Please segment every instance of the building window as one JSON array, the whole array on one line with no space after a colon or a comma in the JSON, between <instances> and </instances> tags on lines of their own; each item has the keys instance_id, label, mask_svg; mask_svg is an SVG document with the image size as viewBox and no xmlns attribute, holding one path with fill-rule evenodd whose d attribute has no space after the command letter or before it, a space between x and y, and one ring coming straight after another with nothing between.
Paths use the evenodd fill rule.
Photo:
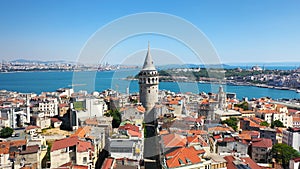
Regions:
<instances>
[{"instance_id":1,"label":"building window","mask_svg":"<svg viewBox=\"0 0 300 169\"><path fill-rule=\"evenodd\" d=\"M87 162L87 157L83 157L83 163L86 164Z\"/></svg>"},{"instance_id":2,"label":"building window","mask_svg":"<svg viewBox=\"0 0 300 169\"><path fill-rule=\"evenodd\" d=\"M193 163L189 160L191 159L185 158L186 159L186 163L191 164Z\"/></svg>"},{"instance_id":3,"label":"building window","mask_svg":"<svg viewBox=\"0 0 300 169\"><path fill-rule=\"evenodd\" d=\"M180 159L178 159L179 164L181 165L185 165L185 163Z\"/></svg>"},{"instance_id":4,"label":"building window","mask_svg":"<svg viewBox=\"0 0 300 169\"><path fill-rule=\"evenodd\" d=\"M148 90L148 93L150 93L150 90Z\"/></svg>"}]
</instances>

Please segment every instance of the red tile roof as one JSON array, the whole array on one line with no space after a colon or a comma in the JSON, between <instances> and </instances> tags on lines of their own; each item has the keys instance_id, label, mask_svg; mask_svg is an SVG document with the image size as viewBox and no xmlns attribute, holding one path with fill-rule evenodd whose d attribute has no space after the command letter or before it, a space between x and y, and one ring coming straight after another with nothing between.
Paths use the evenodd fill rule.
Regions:
<instances>
[{"instance_id":1,"label":"red tile roof","mask_svg":"<svg viewBox=\"0 0 300 169\"><path fill-rule=\"evenodd\" d=\"M261 134L257 131L252 131L244 130L240 133L250 135L252 137L257 137Z\"/></svg>"},{"instance_id":2,"label":"red tile roof","mask_svg":"<svg viewBox=\"0 0 300 169\"><path fill-rule=\"evenodd\" d=\"M122 126L119 127L119 130L131 130L137 132L139 132L139 127L128 123L126 125Z\"/></svg>"},{"instance_id":3,"label":"red tile roof","mask_svg":"<svg viewBox=\"0 0 300 169\"><path fill-rule=\"evenodd\" d=\"M180 103L176 100L172 100L168 102L170 103L168 104L171 104L176 105Z\"/></svg>"},{"instance_id":4,"label":"red tile roof","mask_svg":"<svg viewBox=\"0 0 300 169\"><path fill-rule=\"evenodd\" d=\"M67 162L69 163L66 163L58 167L60 168L67 167L65 168L69 167L68 168L72 166L72 162Z\"/></svg>"},{"instance_id":5,"label":"red tile roof","mask_svg":"<svg viewBox=\"0 0 300 169\"><path fill-rule=\"evenodd\" d=\"M251 169L260 169L263 167L261 167L255 162L250 158L248 157L243 157L241 158L243 162L244 161Z\"/></svg>"},{"instance_id":6,"label":"red tile roof","mask_svg":"<svg viewBox=\"0 0 300 169\"><path fill-rule=\"evenodd\" d=\"M263 114L271 114L278 113L278 111L274 110L259 110L256 112Z\"/></svg>"},{"instance_id":7,"label":"red tile roof","mask_svg":"<svg viewBox=\"0 0 300 169\"><path fill-rule=\"evenodd\" d=\"M198 143L203 147L207 147L208 146L208 142L207 144L204 139L199 135L195 135L193 136L188 136L186 137L189 144L192 143Z\"/></svg>"},{"instance_id":8,"label":"red tile roof","mask_svg":"<svg viewBox=\"0 0 300 169\"><path fill-rule=\"evenodd\" d=\"M300 162L300 157L296 157L296 158L291 159L296 162Z\"/></svg>"},{"instance_id":9,"label":"red tile roof","mask_svg":"<svg viewBox=\"0 0 300 169\"><path fill-rule=\"evenodd\" d=\"M28 140L14 140L9 142L11 147L19 147L25 145L26 145L27 141Z\"/></svg>"},{"instance_id":10,"label":"red tile roof","mask_svg":"<svg viewBox=\"0 0 300 169\"><path fill-rule=\"evenodd\" d=\"M198 143L199 141L197 135L193 135L195 136L187 136L187 142L190 143Z\"/></svg>"},{"instance_id":11,"label":"red tile roof","mask_svg":"<svg viewBox=\"0 0 300 169\"><path fill-rule=\"evenodd\" d=\"M243 140L251 140L251 135L247 134L239 134L238 137Z\"/></svg>"},{"instance_id":12,"label":"red tile roof","mask_svg":"<svg viewBox=\"0 0 300 169\"><path fill-rule=\"evenodd\" d=\"M112 167L113 161L115 159L111 158L106 158L101 168L102 169L110 169Z\"/></svg>"},{"instance_id":13,"label":"red tile roof","mask_svg":"<svg viewBox=\"0 0 300 169\"><path fill-rule=\"evenodd\" d=\"M288 112L294 114L298 112L300 110L292 109L288 109Z\"/></svg>"},{"instance_id":14,"label":"red tile roof","mask_svg":"<svg viewBox=\"0 0 300 169\"><path fill-rule=\"evenodd\" d=\"M9 154L10 143L8 142L0 142L0 154Z\"/></svg>"},{"instance_id":15,"label":"red tile roof","mask_svg":"<svg viewBox=\"0 0 300 169\"><path fill-rule=\"evenodd\" d=\"M189 117L191 116L183 118L183 121L192 122L202 122L203 118L202 120L202 117L197 118Z\"/></svg>"},{"instance_id":16,"label":"red tile roof","mask_svg":"<svg viewBox=\"0 0 300 169\"><path fill-rule=\"evenodd\" d=\"M26 150L20 152L21 155L30 154L36 154L39 150L39 146L38 145L34 145L32 146L28 146L27 145Z\"/></svg>"},{"instance_id":17,"label":"red tile roof","mask_svg":"<svg viewBox=\"0 0 300 169\"><path fill-rule=\"evenodd\" d=\"M76 136L80 138L85 138L85 137L89 132L90 134L91 128L91 126L86 126L78 128L74 134L72 134L72 136Z\"/></svg>"},{"instance_id":18,"label":"red tile roof","mask_svg":"<svg viewBox=\"0 0 300 169\"><path fill-rule=\"evenodd\" d=\"M74 137L65 138L60 140L56 140L53 144L51 148L51 152L62 149L73 146L75 146L79 140L78 137L72 136Z\"/></svg>"},{"instance_id":19,"label":"red tile roof","mask_svg":"<svg viewBox=\"0 0 300 169\"><path fill-rule=\"evenodd\" d=\"M170 107L168 107L168 109L174 111L175 109L176 108Z\"/></svg>"},{"instance_id":20,"label":"red tile roof","mask_svg":"<svg viewBox=\"0 0 300 169\"><path fill-rule=\"evenodd\" d=\"M212 137L215 139L220 139L221 137L221 135L216 135Z\"/></svg>"},{"instance_id":21,"label":"red tile roof","mask_svg":"<svg viewBox=\"0 0 300 169\"><path fill-rule=\"evenodd\" d=\"M257 123L260 123L265 121L261 119L256 117L251 117L251 121L252 120Z\"/></svg>"},{"instance_id":22,"label":"red tile roof","mask_svg":"<svg viewBox=\"0 0 300 169\"><path fill-rule=\"evenodd\" d=\"M30 125L25 128L26 132L28 130L39 128L41 128L39 126Z\"/></svg>"},{"instance_id":23,"label":"red tile roof","mask_svg":"<svg viewBox=\"0 0 300 169\"><path fill-rule=\"evenodd\" d=\"M163 135L162 138L163 143L165 147L182 147L186 145L187 139L183 136L173 133L171 134Z\"/></svg>"},{"instance_id":24,"label":"red tile roof","mask_svg":"<svg viewBox=\"0 0 300 169\"><path fill-rule=\"evenodd\" d=\"M252 169L260 169L263 167L258 166L252 159L248 157L240 158L236 158L232 156L225 156L224 158L227 162L227 169L237 169L236 164L235 166L234 162L237 161L242 164L245 165L246 165Z\"/></svg>"},{"instance_id":25,"label":"red tile roof","mask_svg":"<svg viewBox=\"0 0 300 169\"><path fill-rule=\"evenodd\" d=\"M75 136L70 137L59 140L56 140L53 144L51 148L51 152L58 150L63 149L68 147L77 146L77 151L80 152L85 152L89 149L93 150L93 146L92 146L91 142L79 140L79 138Z\"/></svg>"},{"instance_id":26,"label":"red tile roof","mask_svg":"<svg viewBox=\"0 0 300 169\"><path fill-rule=\"evenodd\" d=\"M245 110L247 111L244 110L242 111L240 111L240 113L245 114L250 114L255 112L251 110Z\"/></svg>"},{"instance_id":27,"label":"red tile roof","mask_svg":"<svg viewBox=\"0 0 300 169\"><path fill-rule=\"evenodd\" d=\"M168 167L171 168L179 167L183 165L187 165L200 163L201 161L201 157L200 159L199 154L204 154L205 152L206 151L202 149L200 150L196 150L193 146L191 147L182 147L175 150L170 153L166 154L166 162Z\"/></svg>"},{"instance_id":28,"label":"red tile roof","mask_svg":"<svg viewBox=\"0 0 300 169\"><path fill-rule=\"evenodd\" d=\"M234 164L233 161L235 160L233 156L225 156L224 158L227 162L227 167L226 165L227 169L237 169Z\"/></svg>"},{"instance_id":29,"label":"red tile roof","mask_svg":"<svg viewBox=\"0 0 300 169\"><path fill-rule=\"evenodd\" d=\"M208 134L207 131L203 130L189 130L188 133L198 135L204 134Z\"/></svg>"},{"instance_id":30,"label":"red tile roof","mask_svg":"<svg viewBox=\"0 0 300 169\"><path fill-rule=\"evenodd\" d=\"M59 108L65 107L69 107L69 105L65 103L60 104L59 105L58 104Z\"/></svg>"},{"instance_id":31,"label":"red tile roof","mask_svg":"<svg viewBox=\"0 0 300 169\"><path fill-rule=\"evenodd\" d=\"M255 147L267 148L271 148L273 144L272 145L272 141L271 139L263 138L255 138L257 139L252 139L252 146Z\"/></svg>"},{"instance_id":32,"label":"red tile roof","mask_svg":"<svg viewBox=\"0 0 300 169\"><path fill-rule=\"evenodd\" d=\"M231 127L227 126L215 126L217 127L212 127L207 130L210 132L226 132L231 131L229 132L234 132L234 131Z\"/></svg>"},{"instance_id":33,"label":"red tile roof","mask_svg":"<svg viewBox=\"0 0 300 169\"><path fill-rule=\"evenodd\" d=\"M293 117L293 123L298 122L300 122L300 117Z\"/></svg>"},{"instance_id":34,"label":"red tile roof","mask_svg":"<svg viewBox=\"0 0 300 169\"><path fill-rule=\"evenodd\" d=\"M145 112L145 108L142 106L137 106L136 108L139 112L144 113Z\"/></svg>"},{"instance_id":35,"label":"red tile roof","mask_svg":"<svg viewBox=\"0 0 300 169\"><path fill-rule=\"evenodd\" d=\"M79 165L75 165L71 168L74 169L88 169L90 167L87 166Z\"/></svg>"},{"instance_id":36,"label":"red tile roof","mask_svg":"<svg viewBox=\"0 0 300 169\"><path fill-rule=\"evenodd\" d=\"M235 140L235 138L231 137L225 137L227 138L223 138L223 142L234 142Z\"/></svg>"},{"instance_id":37,"label":"red tile roof","mask_svg":"<svg viewBox=\"0 0 300 169\"><path fill-rule=\"evenodd\" d=\"M141 136L142 136L140 132L138 132L128 129L127 131L130 136L133 137L137 137L141 138Z\"/></svg>"},{"instance_id":38,"label":"red tile roof","mask_svg":"<svg viewBox=\"0 0 300 169\"><path fill-rule=\"evenodd\" d=\"M93 150L93 147L91 142L83 141L78 141L77 146L77 152L86 152L90 149L91 150Z\"/></svg>"},{"instance_id":39,"label":"red tile roof","mask_svg":"<svg viewBox=\"0 0 300 169\"><path fill-rule=\"evenodd\" d=\"M163 130L158 133L161 135L169 134L168 130Z\"/></svg>"},{"instance_id":40,"label":"red tile roof","mask_svg":"<svg viewBox=\"0 0 300 169\"><path fill-rule=\"evenodd\" d=\"M264 126L260 126L259 124L256 124L261 122L257 122L256 120L256 122L251 119L247 118L242 119L245 121L249 121L249 126L254 127L259 127L257 128L262 127Z\"/></svg>"},{"instance_id":41,"label":"red tile roof","mask_svg":"<svg viewBox=\"0 0 300 169\"><path fill-rule=\"evenodd\" d=\"M98 123L97 119L86 119L85 122L87 125L98 125Z\"/></svg>"},{"instance_id":42,"label":"red tile roof","mask_svg":"<svg viewBox=\"0 0 300 169\"><path fill-rule=\"evenodd\" d=\"M287 129L282 127L277 127L276 129L276 133L282 134L283 132L283 130Z\"/></svg>"}]
</instances>

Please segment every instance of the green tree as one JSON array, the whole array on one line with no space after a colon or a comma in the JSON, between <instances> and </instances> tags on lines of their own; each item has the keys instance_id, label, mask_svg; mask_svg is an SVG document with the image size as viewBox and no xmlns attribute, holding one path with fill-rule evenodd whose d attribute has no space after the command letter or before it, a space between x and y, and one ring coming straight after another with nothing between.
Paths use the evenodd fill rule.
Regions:
<instances>
[{"instance_id":1,"label":"green tree","mask_svg":"<svg viewBox=\"0 0 300 169\"><path fill-rule=\"evenodd\" d=\"M283 168L288 169L289 165L290 158L291 159L296 157L300 157L300 154L296 151L298 150L293 149L293 147L286 145L288 144L281 143L279 144L275 144L272 148L271 152L272 156L278 163L282 164Z\"/></svg>"},{"instance_id":2,"label":"green tree","mask_svg":"<svg viewBox=\"0 0 300 169\"><path fill-rule=\"evenodd\" d=\"M275 120L275 121L271 123L271 128L278 127L284 127L283 123L279 120Z\"/></svg>"},{"instance_id":3,"label":"green tree","mask_svg":"<svg viewBox=\"0 0 300 169\"><path fill-rule=\"evenodd\" d=\"M227 119L221 122L222 124L226 124L231 127L236 131L237 131L238 125L237 127L238 121L238 119L233 117L229 118L231 119Z\"/></svg>"},{"instance_id":4,"label":"green tree","mask_svg":"<svg viewBox=\"0 0 300 169\"><path fill-rule=\"evenodd\" d=\"M47 161L48 161L52 160L50 158L50 153L52 146L52 142L47 141L47 146L48 144L46 156Z\"/></svg>"},{"instance_id":5,"label":"green tree","mask_svg":"<svg viewBox=\"0 0 300 169\"><path fill-rule=\"evenodd\" d=\"M269 127L270 125L268 122L264 121L263 120L260 124L261 126L265 126Z\"/></svg>"},{"instance_id":6,"label":"green tree","mask_svg":"<svg viewBox=\"0 0 300 169\"><path fill-rule=\"evenodd\" d=\"M7 138L12 136L12 133L15 131L13 129L9 127L7 127L3 128L0 132L0 137L3 138Z\"/></svg>"},{"instance_id":7,"label":"green tree","mask_svg":"<svg viewBox=\"0 0 300 169\"><path fill-rule=\"evenodd\" d=\"M112 123L112 127L114 128L118 128L121 122L121 113L117 110L109 110L108 112L104 114L105 116L109 117L113 117Z\"/></svg>"},{"instance_id":8,"label":"green tree","mask_svg":"<svg viewBox=\"0 0 300 169\"><path fill-rule=\"evenodd\" d=\"M248 102L243 102L234 106L237 107L241 108L246 111L247 110L249 110L248 106Z\"/></svg>"}]
</instances>

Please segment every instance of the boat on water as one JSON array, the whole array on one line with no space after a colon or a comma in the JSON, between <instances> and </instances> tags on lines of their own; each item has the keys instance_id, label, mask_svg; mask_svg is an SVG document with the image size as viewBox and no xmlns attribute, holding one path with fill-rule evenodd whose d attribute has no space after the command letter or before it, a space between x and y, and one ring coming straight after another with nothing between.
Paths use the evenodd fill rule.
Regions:
<instances>
[{"instance_id":1,"label":"boat on water","mask_svg":"<svg viewBox=\"0 0 300 169\"><path fill-rule=\"evenodd\" d=\"M297 89L296 92L299 93L300 93L300 89Z\"/></svg>"},{"instance_id":2,"label":"boat on water","mask_svg":"<svg viewBox=\"0 0 300 169\"><path fill-rule=\"evenodd\" d=\"M282 87L279 89L284 90L289 90L289 88L287 87Z\"/></svg>"},{"instance_id":3,"label":"boat on water","mask_svg":"<svg viewBox=\"0 0 300 169\"><path fill-rule=\"evenodd\" d=\"M68 87L83 86L86 86L88 84L72 84L68 85Z\"/></svg>"}]
</instances>

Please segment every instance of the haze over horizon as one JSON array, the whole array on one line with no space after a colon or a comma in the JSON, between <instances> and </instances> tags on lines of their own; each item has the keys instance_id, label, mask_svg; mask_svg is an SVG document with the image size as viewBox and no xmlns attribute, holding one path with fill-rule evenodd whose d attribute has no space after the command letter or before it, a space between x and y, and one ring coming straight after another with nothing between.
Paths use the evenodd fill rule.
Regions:
<instances>
[{"instance_id":1,"label":"haze over horizon","mask_svg":"<svg viewBox=\"0 0 300 169\"><path fill-rule=\"evenodd\" d=\"M68 0L60 2L54 1L23 1L13 0L11 1L0 1L0 12L1 23L0 32L0 58L7 61L19 59L38 60L48 61L57 60L76 61L81 49L89 38L102 27L118 18L137 13L150 12L158 12L170 14L184 19L193 24L204 33L214 46L219 56L221 63L275 63L288 62L292 63L299 62L300 44L300 2L296 1L285 2L278 0L268 0L255 3L249 0L243 1L194 1L187 2L177 1L162 1L141 2L136 0L125 3L121 1L113 1L105 2L93 1L89 3ZM176 59L180 60L179 63L193 63L202 64L194 60L193 52L173 39L157 35L144 35L129 38L114 47L103 61L115 64L130 62L130 57L124 60L124 56L132 56L137 50L143 59L148 39L151 43L151 49L164 49L170 54L175 53Z\"/></svg>"}]
</instances>

